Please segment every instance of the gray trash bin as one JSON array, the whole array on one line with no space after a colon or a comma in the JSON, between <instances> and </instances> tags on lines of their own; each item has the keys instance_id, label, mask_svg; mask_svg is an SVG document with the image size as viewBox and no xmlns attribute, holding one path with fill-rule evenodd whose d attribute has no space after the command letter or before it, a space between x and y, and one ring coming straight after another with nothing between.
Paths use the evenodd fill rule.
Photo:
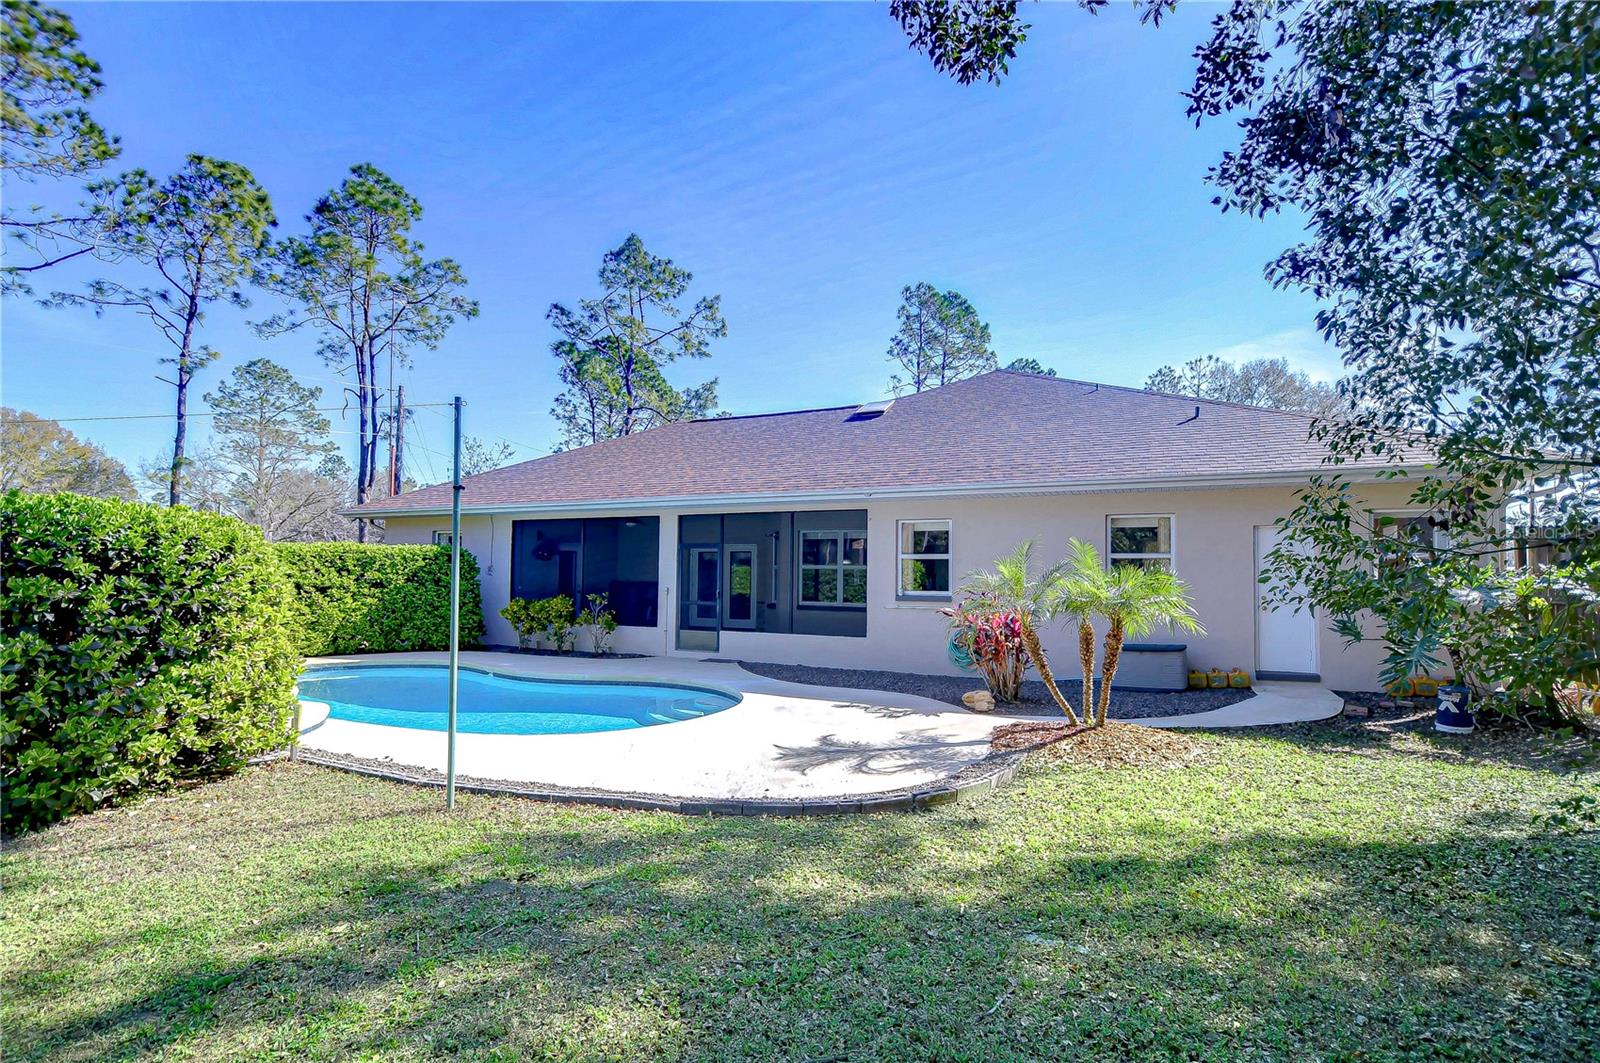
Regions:
<instances>
[{"instance_id":1,"label":"gray trash bin","mask_svg":"<svg viewBox=\"0 0 1600 1063\"><path fill-rule=\"evenodd\" d=\"M1187 644L1125 643L1122 652L1112 689L1162 692L1187 690Z\"/></svg>"}]
</instances>

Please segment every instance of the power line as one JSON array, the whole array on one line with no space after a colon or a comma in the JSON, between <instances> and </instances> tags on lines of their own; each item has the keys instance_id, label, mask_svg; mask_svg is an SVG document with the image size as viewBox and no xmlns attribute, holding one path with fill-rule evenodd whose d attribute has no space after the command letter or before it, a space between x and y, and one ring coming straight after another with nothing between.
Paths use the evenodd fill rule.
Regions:
<instances>
[{"instance_id":1,"label":"power line","mask_svg":"<svg viewBox=\"0 0 1600 1063\"><path fill-rule=\"evenodd\" d=\"M438 483L437 473L430 455L440 453L423 443L424 433L422 429L422 422L420 419L413 424L417 438L411 442L410 446L420 450L424 453L430 479L430 483Z\"/></svg>"},{"instance_id":2,"label":"power line","mask_svg":"<svg viewBox=\"0 0 1600 1063\"><path fill-rule=\"evenodd\" d=\"M26 424L47 421L62 423L68 422L75 423L105 421L157 420L176 420L176 413L157 414L81 416L77 417L58 417L38 415L28 418L20 418L0 420L0 424ZM310 408L302 412L348 412L348 406ZM408 404L408 408L450 407L452 404L448 402ZM211 418L233 415L211 413L187 413L185 418Z\"/></svg>"},{"instance_id":3,"label":"power line","mask_svg":"<svg viewBox=\"0 0 1600 1063\"><path fill-rule=\"evenodd\" d=\"M545 448L524 443L493 433L483 433L484 437L505 443L519 450L525 450L537 454L548 453ZM452 420L450 416L438 410L433 410L447 421ZM451 404L430 404L432 406L447 405Z\"/></svg>"}]
</instances>

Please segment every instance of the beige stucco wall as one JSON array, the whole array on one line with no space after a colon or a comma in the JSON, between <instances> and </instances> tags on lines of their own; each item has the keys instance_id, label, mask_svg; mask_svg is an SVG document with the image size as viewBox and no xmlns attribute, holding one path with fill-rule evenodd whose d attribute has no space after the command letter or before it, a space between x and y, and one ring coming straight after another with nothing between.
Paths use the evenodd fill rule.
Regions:
<instances>
[{"instance_id":1,"label":"beige stucco wall","mask_svg":"<svg viewBox=\"0 0 1600 1063\"><path fill-rule=\"evenodd\" d=\"M1189 585L1206 636L1154 634L1149 639L1187 642L1191 666L1255 669L1256 599L1254 529L1282 517L1294 505L1291 487L869 502L805 508L868 510L868 635L862 638L724 631L717 656L750 660L954 674L945 652L945 624L936 604L895 602L896 521L904 519L951 519L954 573L985 567L1025 539L1034 539L1041 562L1059 558L1069 537L1085 538L1104 551L1109 514L1172 514L1176 571ZM480 563L488 642L514 645L514 634L498 614L509 598L512 514L463 517L463 545ZM677 510L620 507L609 514L661 515L661 627L620 629L616 642L618 651L674 654L672 632L677 602ZM1374 641L1350 648L1325 625L1317 648L1323 684L1342 689L1374 689L1382 649ZM429 543L434 531L449 529L447 517L389 519L385 540L398 543ZM1046 633L1045 643L1063 675L1077 674L1074 633L1060 629ZM1373 508L1403 508L1408 486L1388 483L1367 485L1363 494ZM586 513L538 513L538 517L603 515ZM769 505L741 507L753 512L784 508Z\"/></svg>"}]
</instances>

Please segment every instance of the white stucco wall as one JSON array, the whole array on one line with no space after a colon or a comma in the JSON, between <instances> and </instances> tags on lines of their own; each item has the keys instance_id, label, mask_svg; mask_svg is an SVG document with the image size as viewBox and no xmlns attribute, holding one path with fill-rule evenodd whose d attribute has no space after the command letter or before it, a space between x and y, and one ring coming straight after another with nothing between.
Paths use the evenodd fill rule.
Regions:
<instances>
[{"instance_id":1,"label":"white stucco wall","mask_svg":"<svg viewBox=\"0 0 1600 1063\"><path fill-rule=\"evenodd\" d=\"M945 622L936 604L896 602L896 521L904 519L951 519L953 573L957 575L988 565L1026 538L1035 540L1040 563L1059 559L1070 536L1087 539L1104 552L1109 514L1170 514L1174 519L1175 572L1189 584L1206 636L1152 634L1149 640L1187 642L1191 666L1255 669L1256 601L1254 528L1270 524L1293 507L1291 487L869 502L834 506L806 505L804 509L866 509L868 513L868 635L864 638L724 631L717 656L749 660L954 674L946 655ZM479 559L488 642L514 645L515 635L498 613L509 599L512 514L463 517L463 546ZM617 650L671 655L677 600L677 510L622 507L607 513L660 516L661 627L619 629ZM1324 626L1318 645L1318 668L1324 684L1341 689L1374 689L1382 650L1374 641L1351 648ZM424 543L449 526L447 517L390 518L385 540L397 543ZM1064 677L1077 674L1075 634L1063 628L1045 633L1045 644ZM1388 483L1367 485L1366 502L1376 508L1402 507L1409 487ZM604 515L588 512L527 514L541 518ZM772 511L770 506L741 507L748 511Z\"/></svg>"}]
</instances>

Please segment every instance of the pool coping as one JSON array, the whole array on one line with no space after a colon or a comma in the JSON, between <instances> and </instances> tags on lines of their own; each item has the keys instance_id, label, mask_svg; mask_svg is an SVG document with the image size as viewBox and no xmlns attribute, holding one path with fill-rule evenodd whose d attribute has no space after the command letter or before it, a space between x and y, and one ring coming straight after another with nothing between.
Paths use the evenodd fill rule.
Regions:
<instances>
[{"instance_id":1,"label":"pool coping","mask_svg":"<svg viewBox=\"0 0 1600 1063\"><path fill-rule=\"evenodd\" d=\"M799 816L927 809L980 797L1012 781L1027 759L1026 751L997 751L989 744L994 729L1010 722L1038 722L1045 717L974 713L919 696L854 688L826 688L776 680L742 669L736 662L658 658L572 660L553 668L560 658L492 663L475 654L462 668L513 679L540 678L659 684L731 694L740 700L733 708L658 728L565 735L463 735L463 740L491 738L531 744L513 750L468 746L457 763L460 792L621 809L664 811L690 815ZM325 705L302 701L302 737L312 741L296 745L294 759L316 766L442 790L445 762L437 745L368 740L381 733L398 734L409 729L328 719ZM1127 724L1173 727L1256 726L1328 715L1315 696L1339 699L1314 688L1290 700L1275 690L1261 689L1254 698L1234 706L1172 718L1132 718ZM852 754L836 757L840 770L827 778L807 775L815 765L787 766L761 751L790 753L794 743L811 737L864 746L869 759L850 765ZM308 658L307 666L443 664L444 653L425 653ZM880 745L892 765L899 740L906 742L911 762L924 747L934 750L925 769L878 768L869 758ZM651 733L693 740L648 747L606 745ZM617 766L660 749L655 770L618 773ZM719 774L696 774L695 759L714 762ZM871 717L880 717L875 730L849 731ZM821 785L793 785L800 776L823 780ZM768 793L761 771L778 771ZM554 741L571 742L555 756ZM736 761L724 776L730 753Z\"/></svg>"},{"instance_id":2,"label":"pool coping","mask_svg":"<svg viewBox=\"0 0 1600 1063\"><path fill-rule=\"evenodd\" d=\"M953 803L976 800L1013 781L1031 751L993 751L935 785L906 787L870 794L800 799L683 798L638 792L558 787L457 775L457 792L525 799L549 803L592 806L631 811L656 811L687 815L806 817L881 812L921 811ZM297 749L287 758L300 763L442 791L447 783L436 771L412 765L381 766L367 759Z\"/></svg>"}]
</instances>

